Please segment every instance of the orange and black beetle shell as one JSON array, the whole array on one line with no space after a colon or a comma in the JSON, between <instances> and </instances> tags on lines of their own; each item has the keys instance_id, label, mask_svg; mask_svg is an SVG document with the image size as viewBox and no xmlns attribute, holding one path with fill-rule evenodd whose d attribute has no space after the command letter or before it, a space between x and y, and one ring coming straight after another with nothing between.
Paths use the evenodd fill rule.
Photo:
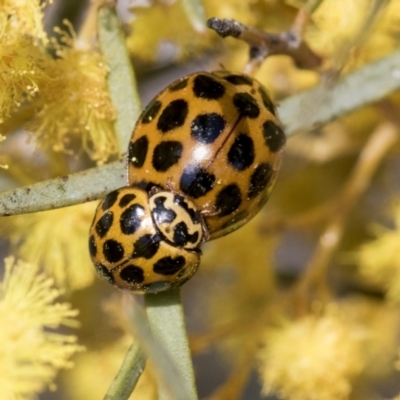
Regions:
<instances>
[{"instance_id":1,"label":"orange and black beetle shell","mask_svg":"<svg viewBox=\"0 0 400 400\"><path fill-rule=\"evenodd\" d=\"M225 70L211 73L201 72L192 74L174 82L153 99L140 116L131 138L128 153L128 183L150 192L154 188L174 191L190 198L204 217L209 239L217 238L237 229L253 217L266 202L276 180L285 139L272 102L263 86L256 80L244 74L234 74Z\"/></svg>"}]
</instances>

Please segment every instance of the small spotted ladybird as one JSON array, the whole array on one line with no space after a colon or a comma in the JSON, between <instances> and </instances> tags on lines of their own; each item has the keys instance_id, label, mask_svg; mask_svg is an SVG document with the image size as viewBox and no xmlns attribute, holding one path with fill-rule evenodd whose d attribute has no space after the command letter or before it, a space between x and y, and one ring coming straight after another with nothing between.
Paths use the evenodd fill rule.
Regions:
<instances>
[{"instance_id":1,"label":"small spotted ladybird","mask_svg":"<svg viewBox=\"0 0 400 400\"><path fill-rule=\"evenodd\" d=\"M121 288L145 292L157 292L180 286L195 273L199 264L201 243L227 234L237 229L252 218L266 202L276 180L285 139L272 102L261 84L249 76L225 71L211 72L200 72L189 75L171 84L152 100L141 115L135 127L129 144L127 160L128 186L111 193L99 204L90 230L89 247L92 260L99 274L109 282Z\"/></svg>"}]
</instances>

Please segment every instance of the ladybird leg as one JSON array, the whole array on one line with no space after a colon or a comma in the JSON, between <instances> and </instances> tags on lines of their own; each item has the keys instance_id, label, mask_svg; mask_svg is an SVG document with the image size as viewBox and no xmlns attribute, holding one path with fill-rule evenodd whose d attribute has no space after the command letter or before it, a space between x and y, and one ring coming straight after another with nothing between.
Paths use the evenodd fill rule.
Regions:
<instances>
[{"instance_id":1,"label":"ladybird leg","mask_svg":"<svg viewBox=\"0 0 400 400\"><path fill-rule=\"evenodd\" d=\"M220 213L219 209L218 211L206 210L204 210L200 212L203 217L211 217L218 216Z\"/></svg>"},{"instance_id":2,"label":"ladybird leg","mask_svg":"<svg viewBox=\"0 0 400 400\"><path fill-rule=\"evenodd\" d=\"M150 197L162 191L162 189L160 187L156 186L152 186L150 190L149 191L149 197Z\"/></svg>"},{"instance_id":3,"label":"ladybird leg","mask_svg":"<svg viewBox=\"0 0 400 400\"><path fill-rule=\"evenodd\" d=\"M203 236L202 238L202 242L205 242L209 240L210 236L208 228L205 223L203 219L201 224Z\"/></svg>"},{"instance_id":4,"label":"ladybird leg","mask_svg":"<svg viewBox=\"0 0 400 400\"><path fill-rule=\"evenodd\" d=\"M204 217L211 217L219 215L220 211L221 210L215 209L217 208L213 205L210 205L210 203L207 203L204 208L200 211L200 214Z\"/></svg>"}]
</instances>

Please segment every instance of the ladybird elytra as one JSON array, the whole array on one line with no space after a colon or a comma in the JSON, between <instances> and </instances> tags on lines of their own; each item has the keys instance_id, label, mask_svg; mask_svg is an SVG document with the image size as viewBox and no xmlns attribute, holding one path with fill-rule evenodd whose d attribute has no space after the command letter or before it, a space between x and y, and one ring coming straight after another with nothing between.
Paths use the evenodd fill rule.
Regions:
<instances>
[{"instance_id":1,"label":"ladybird elytra","mask_svg":"<svg viewBox=\"0 0 400 400\"><path fill-rule=\"evenodd\" d=\"M89 248L91 257L97 271L102 278L123 289L146 292L155 292L179 286L193 275L197 269L201 253L197 246L190 245L188 249L167 242L156 226L153 219L148 195L144 190L133 187L125 187L110 193L99 203L90 229ZM185 231L192 230L189 226ZM179 212L179 206L174 209ZM199 243L202 238L200 233ZM181 233L177 236L182 237Z\"/></svg>"},{"instance_id":2,"label":"ladybird elytra","mask_svg":"<svg viewBox=\"0 0 400 400\"><path fill-rule=\"evenodd\" d=\"M217 238L237 229L255 215L266 202L277 178L285 138L272 103L264 87L256 80L243 74L236 74L226 71L200 72L189 75L173 83L153 99L138 120L132 135L129 147L127 164L129 184L136 184L149 191L153 186L165 189L168 181L176 192L192 200L199 212L203 215L209 239Z\"/></svg>"},{"instance_id":3,"label":"ladybird elytra","mask_svg":"<svg viewBox=\"0 0 400 400\"><path fill-rule=\"evenodd\" d=\"M267 201L276 180L285 143L285 136L279 123L273 103L264 87L252 77L226 71L199 72L186 76L171 84L151 101L140 116L133 131L127 154L127 168L128 186L108 194L98 205L90 231L89 246L91 258L100 276L120 288L144 292L158 292L176 287L187 281L198 270L201 242L225 235L237 229L253 217Z\"/></svg>"}]
</instances>

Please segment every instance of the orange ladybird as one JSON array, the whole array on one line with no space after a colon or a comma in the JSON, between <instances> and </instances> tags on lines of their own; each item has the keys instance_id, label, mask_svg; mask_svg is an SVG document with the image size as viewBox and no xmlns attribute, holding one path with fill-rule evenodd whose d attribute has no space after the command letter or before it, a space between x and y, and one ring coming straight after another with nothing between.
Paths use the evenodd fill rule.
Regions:
<instances>
[{"instance_id":1,"label":"orange ladybird","mask_svg":"<svg viewBox=\"0 0 400 400\"><path fill-rule=\"evenodd\" d=\"M127 156L128 186L110 194L99 205L91 229L89 244L92 259L101 276L119 287L134 290L155 292L177 286L188 280L195 272L199 263L201 242L225 235L237 229L252 218L267 201L277 177L285 140L285 136L276 115L274 106L263 86L253 78L243 74L236 74L225 71L200 72L189 75L171 84L152 100L140 116L132 134ZM133 232L125 232L121 227L137 219L142 221ZM146 254L137 253L137 242L144 237L151 238L145 246ZM130 214L125 210L136 205L143 207L140 216ZM133 204L121 208L122 198L134 195ZM161 260L168 260L163 269L158 268ZM107 241L113 241L113 246L107 246Z\"/></svg>"}]
</instances>

